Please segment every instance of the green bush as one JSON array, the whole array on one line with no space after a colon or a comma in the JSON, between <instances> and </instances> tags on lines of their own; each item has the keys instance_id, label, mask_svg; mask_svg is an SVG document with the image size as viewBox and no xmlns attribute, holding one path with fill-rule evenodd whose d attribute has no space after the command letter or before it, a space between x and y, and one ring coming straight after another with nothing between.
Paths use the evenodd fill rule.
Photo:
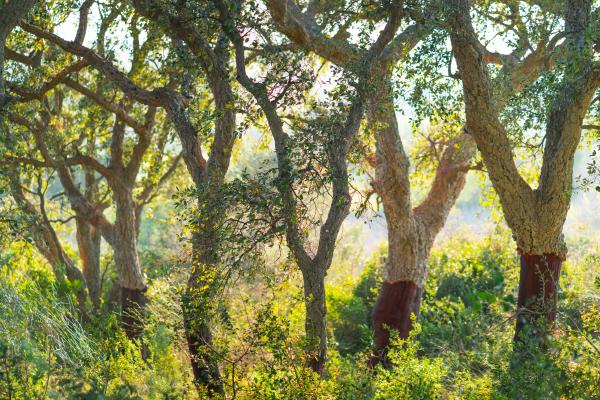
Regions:
<instances>
[{"instance_id":1,"label":"green bush","mask_svg":"<svg viewBox=\"0 0 600 400\"><path fill-rule=\"evenodd\" d=\"M356 278L338 279L327 287L328 317L331 343L323 380L305 366L302 292L297 272L284 268L272 274L270 287L259 286L260 280L240 280L235 291L225 294L229 306L227 322L214 324L215 344L227 395L239 399L337 399L341 400L400 399L499 400L530 399L600 400L600 287L595 280L600 271L597 259L598 249L588 244L578 249L564 267L556 328L543 350L531 343L513 352L514 313L518 280L518 260L509 244L490 241L475 242L453 240L433 252L419 322L408 341L398 341L390 351L392 369L368 368L372 347L371 314L379 285L385 247L375 254ZM50 271L33 256L27 268L16 268L18 254L3 253L4 274L0 282L0 398L147 399L194 399L200 397L192 383L179 303L184 271L157 264L148 295L151 299L144 336L148 357L142 360L139 343L130 342L120 330L117 315L110 312L94 315L84 324L75 319L73 288L56 284Z\"/></svg>"}]
</instances>

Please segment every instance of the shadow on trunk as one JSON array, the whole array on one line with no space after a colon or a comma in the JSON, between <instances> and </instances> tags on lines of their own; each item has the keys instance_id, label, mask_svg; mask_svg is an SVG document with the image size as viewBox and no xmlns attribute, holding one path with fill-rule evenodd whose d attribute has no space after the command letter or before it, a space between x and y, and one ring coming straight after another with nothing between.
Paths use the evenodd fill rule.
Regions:
<instances>
[{"instance_id":1,"label":"shadow on trunk","mask_svg":"<svg viewBox=\"0 0 600 400\"><path fill-rule=\"evenodd\" d=\"M387 369L391 366L387 356L390 340L391 332L396 331L400 339L407 339L413 327L413 321L411 317L414 313L416 319L419 314L423 289L417 286L414 282L408 281L403 281L389 282L387 281L382 284L378 299L373 310L373 321L375 348L375 354L370 363L372 367L380 363Z\"/></svg>"},{"instance_id":2,"label":"shadow on trunk","mask_svg":"<svg viewBox=\"0 0 600 400\"><path fill-rule=\"evenodd\" d=\"M521 266L517 307L517 320L514 341L518 348L519 343L535 341L543 348L546 336L552 328L556 317L557 307L558 285L563 258L554 254L534 255L521 252L520 261Z\"/></svg>"}]
</instances>

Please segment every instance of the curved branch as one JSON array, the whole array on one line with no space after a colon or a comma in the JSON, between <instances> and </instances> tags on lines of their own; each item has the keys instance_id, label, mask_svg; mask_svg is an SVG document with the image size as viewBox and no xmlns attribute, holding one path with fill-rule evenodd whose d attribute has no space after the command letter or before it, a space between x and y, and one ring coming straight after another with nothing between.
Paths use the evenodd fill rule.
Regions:
<instances>
[{"instance_id":1,"label":"curved branch","mask_svg":"<svg viewBox=\"0 0 600 400\"><path fill-rule=\"evenodd\" d=\"M306 49L313 52L338 65L343 66L349 66L356 65L361 58L360 51L354 46L345 40L340 38L327 38L321 31L321 29L310 15L305 15L293 0L267 0L266 2L270 13L279 30L291 40Z\"/></svg>"},{"instance_id":2,"label":"curved branch","mask_svg":"<svg viewBox=\"0 0 600 400\"><path fill-rule=\"evenodd\" d=\"M58 73L47 82L42 85L38 90L29 90L11 84L10 89L21 97L15 100L21 102L27 102L36 99L41 101L47 92L51 90L61 83L65 81L70 74L80 71L89 64L86 60L82 59L58 72Z\"/></svg>"},{"instance_id":3,"label":"curved branch","mask_svg":"<svg viewBox=\"0 0 600 400\"><path fill-rule=\"evenodd\" d=\"M46 40L58 46L68 52L83 58L89 62L92 66L100 71L128 96L144 104L155 106L162 106L161 89L150 91L142 88L136 84L124 73L117 68L110 62L90 49L75 42L69 42L52 33L30 24L22 22L20 25L22 29L38 37Z\"/></svg>"},{"instance_id":4,"label":"curved branch","mask_svg":"<svg viewBox=\"0 0 600 400\"><path fill-rule=\"evenodd\" d=\"M431 240L432 241L443 227L450 211L454 205L464 186L466 181L466 176L470 169L470 163L476 151L476 146L471 136L464 133L448 144L444 150L436 170L432 185L426 197L413 211L414 215L426 227Z\"/></svg>"}]
</instances>

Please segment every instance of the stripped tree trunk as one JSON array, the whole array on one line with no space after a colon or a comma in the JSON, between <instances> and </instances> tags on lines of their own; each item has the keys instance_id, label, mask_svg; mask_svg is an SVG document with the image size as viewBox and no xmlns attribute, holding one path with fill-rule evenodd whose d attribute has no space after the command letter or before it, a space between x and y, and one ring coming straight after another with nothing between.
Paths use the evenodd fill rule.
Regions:
<instances>
[{"instance_id":1,"label":"stripped tree trunk","mask_svg":"<svg viewBox=\"0 0 600 400\"><path fill-rule=\"evenodd\" d=\"M537 188L533 189L521 176L514 161L511 144L505 128L499 118L499 111L494 101L494 89L485 64L485 47L479 42L470 18L470 3L466 0L449 0L447 4L453 51L461 74L463 86L468 130L472 132L500 201L508 225L512 231L521 257L521 268L515 340L526 339L543 343L547 331L552 327L556 314L556 298L561 265L567 253L562 231L570 203L572 187L574 157L581 135L582 124L595 93L600 84L600 68L593 61L591 46L587 39L586 32L590 25L591 2L587 0L565 0L564 13L566 39L564 45L576 68L565 72L549 107L542 164Z\"/></svg>"},{"instance_id":2,"label":"stripped tree trunk","mask_svg":"<svg viewBox=\"0 0 600 400\"><path fill-rule=\"evenodd\" d=\"M389 72L393 64L404 58L427 31L414 25L397 34L399 17L394 6L389 9L389 20L371 49L363 51L342 38L331 39L324 34L313 15L302 11L296 3L283 0L267 0L267 6L280 31L296 44L325 58L350 72L357 71L367 58L369 84L374 86L368 90L367 109L368 118L375 134L377 149L377 178L374 186L382 200L388 227L389 251L385 283L374 311L374 323L378 355L375 362L383 356L389 340L389 328L399 329L402 336L406 336L410 330L410 311L418 312L423 284L426 277L426 263L431 245L464 183L464 177L474 150L470 144L458 153L450 146L445 161L441 162L430 194L421 206L413 211L410 199L409 160L402 146L395 114ZM455 161L454 153L461 154Z\"/></svg>"},{"instance_id":3,"label":"stripped tree trunk","mask_svg":"<svg viewBox=\"0 0 600 400\"><path fill-rule=\"evenodd\" d=\"M400 339L407 339L413 327L412 319L419 315L423 289L427 276L427 265L431 248L437 235L444 225L450 211L464 186L470 162L476 149L469 136L463 134L449 143L441 158L430 190L424 201L417 208L412 209L409 175L410 162L403 148L398 129L391 85L388 78L383 77L371 99L368 114L369 122L375 134L377 149L376 167L377 179L373 183L382 200L388 228L388 257L384 272L384 281L373 311L374 340L376 353L372 363L382 362L388 366L387 351L390 341L390 333L395 332Z\"/></svg>"},{"instance_id":4,"label":"stripped tree trunk","mask_svg":"<svg viewBox=\"0 0 600 400\"><path fill-rule=\"evenodd\" d=\"M526 330L532 330L524 335L543 340L556 316L557 306L558 286L563 257L555 254L533 255L520 252L520 275L517 305L518 310L515 334L515 341L521 341L521 331Z\"/></svg>"}]
</instances>

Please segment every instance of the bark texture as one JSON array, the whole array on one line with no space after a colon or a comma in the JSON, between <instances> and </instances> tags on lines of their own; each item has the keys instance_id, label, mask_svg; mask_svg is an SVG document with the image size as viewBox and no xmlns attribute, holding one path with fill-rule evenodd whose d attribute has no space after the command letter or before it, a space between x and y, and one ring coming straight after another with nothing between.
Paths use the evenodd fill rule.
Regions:
<instances>
[{"instance_id":1,"label":"bark texture","mask_svg":"<svg viewBox=\"0 0 600 400\"><path fill-rule=\"evenodd\" d=\"M384 273L385 286L397 281L410 282L415 285L419 299L415 302L417 315L423 285L427 275L426 269L430 249L436 236L443 226L450 210L464 186L466 174L475 149L472 139L466 134L448 146L441 159L430 191L423 203L412 209L409 175L410 162L404 148L399 134L390 79L390 66L403 59L429 30L421 24L410 25L397 35L393 22L395 17L390 10L390 20L383 33L372 49L362 50L338 36L330 37L322 33L313 16L303 12L293 0L268 0L267 4L278 29L292 41L306 50L311 51L349 71L357 71L363 57L374 57L369 68L369 95L367 101L367 115L376 139L376 181L374 186L382 200L388 228L388 258ZM385 290L380 293L379 303L383 305L396 304L393 291ZM394 318L410 320L410 307L399 306ZM374 316L374 326L383 326L379 316ZM379 343L388 343L383 338Z\"/></svg>"},{"instance_id":2,"label":"bark texture","mask_svg":"<svg viewBox=\"0 0 600 400\"><path fill-rule=\"evenodd\" d=\"M507 223L513 232L518 247L528 254L557 254L564 258L567 251L562 235L562 230L570 202L574 153L580 138L582 122L594 93L600 83L600 68L589 60L589 51L582 47L577 48L573 54L582 63L580 71L568 73L550 107L546 130L546 141L541 172L537 189L532 189L524 180L518 171L513 156L512 147L505 129L500 122L498 108L494 101L492 83L485 64L485 52L476 35L469 16L470 9L468 2L460 0L449 1L452 46L461 75L469 78L463 80L468 131L473 135L484 160L488 173L501 202ZM585 33L582 26L588 26L590 2L586 1L570 1L565 3L565 15L568 43L578 43Z\"/></svg>"},{"instance_id":3,"label":"bark texture","mask_svg":"<svg viewBox=\"0 0 600 400\"><path fill-rule=\"evenodd\" d=\"M380 292L379 297L373 311L374 337L376 352L374 363L382 362L384 366L389 366L388 361L386 357L387 349L390 343L390 333L395 331L400 339L407 339L413 326L411 315L418 317L423 289L411 281L397 281L393 282L385 281L382 286Z\"/></svg>"},{"instance_id":4,"label":"bark texture","mask_svg":"<svg viewBox=\"0 0 600 400\"><path fill-rule=\"evenodd\" d=\"M515 335L515 341L522 340L521 331L527 330L525 337L536 337L542 340L551 328L556 318L559 280L563 258L555 254L533 255L521 252L520 259L520 276L517 307L517 319Z\"/></svg>"},{"instance_id":5,"label":"bark texture","mask_svg":"<svg viewBox=\"0 0 600 400\"><path fill-rule=\"evenodd\" d=\"M185 318L186 337L190 354L190 359L193 373L196 384L205 387L209 394L220 394L224 393L222 381L218 366L213 355L208 347L212 342L212 334L209 323L198 321L191 318Z\"/></svg>"},{"instance_id":6,"label":"bark texture","mask_svg":"<svg viewBox=\"0 0 600 400\"><path fill-rule=\"evenodd\" d=\"M470 3L466 0L447 0L449 21L453 51L462 77L468 131L472 133L479 149L494 187L499 196L504 214L522 256L522 265L519 295L519 308L526 305L532 298L543 299L547 295L541 293L548 289L550 312L542 313L548 325L552 323L555 313L553 304L560 268L558 260L566 258L567 249L563 239L562 231L570 203L572 188L574 155L580 138L583 121L595 92L600 84L600 66L593 59L590 42L586 39L586 31L590 24L591 1L587 0L568 0L564 2L565 39L566 53L576 67L565 70L556 95L549 106L542 166L537 188L533 189L525 182L516 167L508 134L499 119L499 110L494 101L494 92L491 80L483 60L486 55L485 47L479 42L470 18ZM531 318L526 314L521 314L516 326L519 333ZM542 276L552 277L553 285L548 287L540 281L541 277L534 272L537 267ZM530 333L536 334L539 330L534 328Z\"/></svg>"},{"instance_id":7,"label":"bark texture","mask_svg":"<svg viewBox=\"0 0 600 400\"><path fill-rule=\"evenodd\" d=\"M25 18L36 2L36 0L10 0L2 7L0 7L0 110L6 106L10 100L10 96L5 93L4 74L5 46L7 37L20 21L21 19Z\"/></svg>"},{"instance_id":8,"label":"bark texture","mask_svg":"<svg viewBox=\"0 0 600 400\"><path fill-rule=\"evenodd\" d=\"M100 306L101 286L100 265L101 237L99 232L93 225L81 218L76 218L76 236L80 258L82 265L82 270L88 290L90 299L95 310L98 310Z\"/></svg>"},{"instance_id":9,"label":"bark texture","mask_svg":"<svg viewBox=\"0 0 600 400\"><path fill-rule=\"evenodd\" d=\"M325 364L327 353L327 315L325 291L324 277L321 269L313 273L308 272L303 273L304 283L304 294L306 311L305 322L305 329L308 341L313 341L308 345L309 351L307 365L314 371L321 375Z\"/></svg>"},{"instance_id":10,"label":"bark texture","mask_svg":"<svg viewBox=\"0 0 600 400\"><path fill-rule=\"evenodd\" d=\"M116 210L115 225L115 243L114 250L115 264L119 273L119 283L121 287L121 323L125 332L130 339L139 339L143 331L144 321L144 311L147 301L145 294L147 287L146 281L141 269L137 247L137 234L136 225L135 206L130 190L114 190L114 195Z\"/></svg>"},{"instance_id":11,"label":"bark texture","mask_svg":"<svg viewBox=\"0 0 600 400\"><path fill-rule=\"evenodd\" d=\"M401 338L406 339L412 327L411 314L419 315L422 291L427 277L428 258L435 239L444 225L449 213L465 184L470 162L475 152L475 146L469 135L464 134L450 142L444 151L437 167L433 182L425 199L416 208L412 207L409 173L410 162L401 142L389 78L382 78L375 95L369 101L368 118L376 139L376 181L374 185L382 201L388 228L388 257L383 274L384 280L373 315L376 353L374 362L382 361L384 366L390 365L386 357L390 331L395 329Z\"/></svg>"}]
</instances>

